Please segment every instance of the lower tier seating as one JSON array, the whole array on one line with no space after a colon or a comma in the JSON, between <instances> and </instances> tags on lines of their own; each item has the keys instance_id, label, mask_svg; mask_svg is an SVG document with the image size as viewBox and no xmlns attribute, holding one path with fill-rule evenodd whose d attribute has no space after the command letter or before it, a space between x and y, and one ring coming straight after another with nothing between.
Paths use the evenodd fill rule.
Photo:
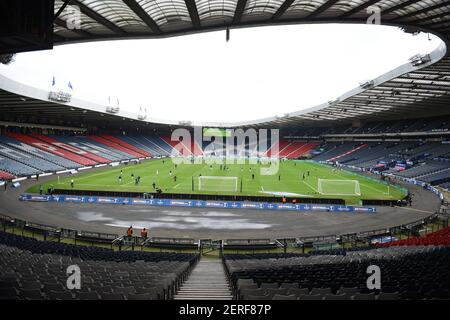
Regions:
<instances>
[{"instance_id":1,"label":"lower tier seating","mask_svg":"<svg viewBox=\"0 0 450 320\"><path fill-rule=\"evenodd\" d=\"M348 252L344 255L334 255L286 256L252 259L234 259L234 255L225 255L224 260L232 280L236 297L242 299L270 300L275 299L298 300L349 300L446 299L450 299L450 246L411 246L409 247L394 247ZM381 290L371 290L367 288L367 267L374 264L381 269Z\"/></svg>"},{"instance_id":2,"label":"lower tier seating","mask_svg":"<svg viewBox=\"0 0 450 320\"><path fill-rule=\"evenodd\" d=\"M187 276L190 269L197 260L197 256L193 254L161 253L124 251L114 251L107 249L71 245L37 240L5 233L0 233L0 299L25 299L29 300L54 299L67 300L74 299L139 300L162 299L169 299L176 289ZM66 283L68 277L67 268L72 265L76 265L80 268L81 276L81 289L68 290Z\"/></svg>"}]
</instances>

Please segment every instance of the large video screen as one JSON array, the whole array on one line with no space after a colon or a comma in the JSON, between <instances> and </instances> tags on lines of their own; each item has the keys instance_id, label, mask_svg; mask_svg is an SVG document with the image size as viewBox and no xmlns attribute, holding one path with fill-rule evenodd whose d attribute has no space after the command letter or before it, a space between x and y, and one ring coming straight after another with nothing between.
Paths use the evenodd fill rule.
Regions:
<instances>
[{"instance_id":1,"label":"large video screen","mask_svg":"<svg viewBox=\"0 0 450 320\"><path fill-rule=\"evenodd\" d=\"M203 128L203 135L206 136L225 137L229 137L231 136L231 132L227 129L221 128Z\"/></svg>"}]
</instances>

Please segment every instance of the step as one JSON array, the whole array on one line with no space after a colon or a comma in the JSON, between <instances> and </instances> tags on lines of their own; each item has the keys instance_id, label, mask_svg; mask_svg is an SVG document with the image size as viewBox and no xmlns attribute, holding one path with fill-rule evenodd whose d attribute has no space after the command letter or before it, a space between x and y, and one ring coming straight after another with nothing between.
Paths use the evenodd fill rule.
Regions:
<instances>
[{"instance_id":1,"label":"step","mask_svg":"<svg viewBox=\"0 0 450 320\"><path fill-rule=\"evenodd\" d=\"M174 300L232 300L233 297L231 291L222 262L219 260L201 260L194 268L186 281L182 285L174 296Z\"/></svg>"}]
</instances>

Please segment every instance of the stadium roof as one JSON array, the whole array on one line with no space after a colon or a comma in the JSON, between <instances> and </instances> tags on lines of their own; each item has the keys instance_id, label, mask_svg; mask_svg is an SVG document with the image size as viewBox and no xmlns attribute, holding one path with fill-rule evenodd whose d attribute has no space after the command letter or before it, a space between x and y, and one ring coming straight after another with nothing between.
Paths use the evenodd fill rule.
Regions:
<instances>
[{"instance_id":1,"label":"stadium roof","mask_svg":"<svg viewBox=\"0 0 450 320\"><path fill-rule=\"evenodd\" d=\"M331 22L366 23L369 15L366 10L372 6L378 6L381 11L381 24L407 26L410 31L421 30L432 30L447 39L450 34L449 1L443 0L285 0L70 0L70 5L80 7L81 21L80 28L70 30L68 26L73 26L73 10L69 7L65 7L56 21L54 32L56 43L61 43L107 39L161 37L219 29L278 24ZM55 13L59 12L68 0L55 0Z\"/></svg>"},{"instance_id":2,"label":"stadium roof","mask_svg":"<svg viewBox=\"0 0 450 320\"><path fill-rule=\"evenodd\" d=\"M70 30L68 26L73 25L70 6L65 6L69 1L55 0L55 13L61 13L55 20L54 37L55 44L118 39L163 37L230 28L285 24L334 22L339 23L366 23L369 15L368 8L378 6L381 11L381 24L399 26L406 32L414 33L420 31L435 33L447 44L450 37L450 0L285 0L101 0L71 0L70 5L80 7L81 23L79 29ZM356 119L369 120L408 118L450 114L450 57L444 45L429 55L416 57L411 62L360 86L336 99L316 107L275 117L239 123L179 123L147 118L148 122L155 123L230 126L288 126L293 125L312 126L351 122ZM0 112L17 112L10 107L10 101L17 101L17 95L30 98L20 103L20 112L34 112L38 110L45 112L57 111L63 105L48 101L47 93L37 93L30 88L19 86L5 86L6 81L0 81ZM104 112L104 107L81 101L73 101L65 105L64 117L70 117L72 111L83 112L70 106L99 113ZM139 120L139 116L119 112L120 117Z\"/></svg>"}]
</instances>

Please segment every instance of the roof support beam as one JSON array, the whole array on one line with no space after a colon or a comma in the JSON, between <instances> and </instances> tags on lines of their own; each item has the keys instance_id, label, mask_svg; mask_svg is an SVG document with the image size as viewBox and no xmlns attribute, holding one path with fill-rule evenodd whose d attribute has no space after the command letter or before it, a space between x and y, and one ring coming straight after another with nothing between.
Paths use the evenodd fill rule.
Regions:
<instances>
[{"instance_id":1,"label":"roof support beam","mask_svg":"<svg viewBox=\"0 0 450 320\"><path fill-rule=\"evenodd\" d=\"M71 3L79 7L81 12L92 19L99 23L103 25L112 31L119 34L125 34L125 31L93 10L78 0L72 0Z\"/></svg>"},{"instance_id":2,"label":"roof support beam","mask_svg":"<svg viewBox=\"0 0 450 320\"><path fill-rule=\"evenodd\" d=\"M341 15L339 18L349 17L365 9L370 6L375 4L379 2L381 0L370 0L360 5Z\"/></svg>"},{"instance_id":3,"label":"roof support beam","mask_svg":"<svg viewBox=\"0 0 450 320\"><path fill-rule=\"evenodd\" d=\"M241 22L242 17L244 10L246 6L247 0L238 0L238 2L236 6L235 13L233 19L233 24L237 24Z\"/></svg>"},{"instance_id":4,"label":"roof support beam","mask_svg":"<svg viewBox=\"0 0 450 320\"><path fill-rule=\"evenodd\" d=\"M162 32L158 25L148 14L135 0L123 0L124 3L142 20L153 32L157 34L161 34Z\"/></svg>"},{"instance_id":5,"label":"roof support beam","mask_svg":"<svg viewBox=\"0 0 450 320\"><path fill-rule=\"evenodd\" d=\"M197 29L201 28L201 25L199 16L195 1L196 0L185 0L185 3L191 18L192 24L195 29Z\"/></svg>"},{"instance_id":6,"label":"roof support beam","mask_svg":"<svg viewBox=\"0 0 450 320\"><path fill-rule=\"evenodd\" d=\"M402 16L398 17L399 18L390 19L390 21L401 20L424 13L437 9L443 7L450 5L450 0L448 0L441 3L425 8L421 10L411 12Z\"/></svg>"},{"instance_id":7,"label":"roof support beam","mask_svg":"<svg viewBox=\"0 0 450 320\"><path fill-rule=\"evenodd\" d=\"M400 4L394 6L381 12L382 15L385 15L397 10L401 9L415 3L422 1L423 0L411 0L404 2Z\"/></svg>"},{"instance_id":8,"label":"roof support beam","mask_svg":"<svg viewBox=\"0 0 450 320\"><path fill-rule=\"evenodd\" d=\"M450 20L448 19L435 22L434 22L423 24L428 28L432 26L437 26L441 24L445 24L450 22ZM428 17L426 20L434 19L443 18L448 17L450 13L446 12L438 15ZM425 20L425 19L420 20L423 21Z\"/></svg>"},{"instance_id":9,"label":"roof support beam","mask_svg":"<svg viewBox=\"0 0 450 320\"><path fill-rule=\"evenodd\" d=\"M313 19L315 18L323 12L327 10L339 1L340 0L329 0L321 6L316 10L306 17L306 19Z\"/></svg>"},{"instance_id":10,"label":"roof support beam","mask_svg":"<svg viewBox=\"0 0 450 320\"><path fill-rule=\"evenodd\" d=\"M293 0L285 0L284 2L278 9L274 14L271 19L272 20L278 20L286 11L292 4L295 1Z\"/></svg>"},{"instance_id":11,"label":"roof support beam","mask_svg":"<svg viewBox=\"0 0 450 320\"><path fill-rule=\"evenodd\" d=\"M57 19L67 6L68 5L69 5L72 0L65 0L63 3L63 4L54 16L54 23L56 19Z\"/></svg>"}]
</instances>

